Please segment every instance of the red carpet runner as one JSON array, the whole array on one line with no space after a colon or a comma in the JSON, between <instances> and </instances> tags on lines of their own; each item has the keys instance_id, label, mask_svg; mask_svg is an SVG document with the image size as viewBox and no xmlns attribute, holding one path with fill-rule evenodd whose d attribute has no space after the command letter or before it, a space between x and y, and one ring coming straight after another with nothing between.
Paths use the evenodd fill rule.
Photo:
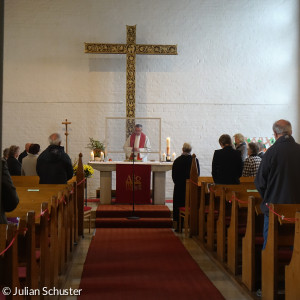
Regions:
<instances>
[{"instance_id":1,"label":"red carpet runner","mask_svg":"<svg viewBox=\"0 0 300 300\"><path fill-rule=\"evenodd\" d=\"M180 241L173 233L171 229L129 228L97 228L96 235L90 246L84 267L80 286L82 293L78 299L125 300L129 299L156 300L178 299L182 300L207 299L215 300L224 298L202 271L186 250Z\"/></svg>"}]
</instances>

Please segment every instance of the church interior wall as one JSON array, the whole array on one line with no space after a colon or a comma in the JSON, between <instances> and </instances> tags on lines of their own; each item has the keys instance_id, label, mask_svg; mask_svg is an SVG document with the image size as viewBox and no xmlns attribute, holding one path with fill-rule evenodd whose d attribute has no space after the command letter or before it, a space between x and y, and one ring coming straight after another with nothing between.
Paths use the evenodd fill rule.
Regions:
<instances>
[{"instance_id":1,"label":"church interior wall","mask_svg":"<svg viewBox=\"0 0 300 300\"><path fill-rule=\"evenodd\" d=\"M69 155L73 161L81 151L86 164L90 157L90 150L86 148L89 137L105 140L105 117L125 117L126 71L126 58L122 55L84 54L84 42L113 43L126 43L126 25L137 25L137 43L158 44L178 44L178 56L136 56L136 117L162 118L161 151L166 152L166 137L171 136L171 152L179 155L183 142L190 142L200 162L202 176L210 176L213 151L219 148L218 139L222 133L234 134L240 132L249 138L272 137L272 123L279 118L289 119L294 125L294 137L300 142L299 121L299 74L299 4L297 0L267 0L261 1L237 0L113 0L51 0L5 0L4 58L3 148L16 144L23 148L26 142L40 143L42 149L47 148L47 137L56 130L64 136L65 126L61 124L66 118L70 121L68 141ZM89 191L93 192L99 185L99 173L89 180ZM168 171L167 180L167 198L172 197L173 185ZM125 127L115 131L115 138L119 139L125 135Z\"/></svg>"}]
</instances>

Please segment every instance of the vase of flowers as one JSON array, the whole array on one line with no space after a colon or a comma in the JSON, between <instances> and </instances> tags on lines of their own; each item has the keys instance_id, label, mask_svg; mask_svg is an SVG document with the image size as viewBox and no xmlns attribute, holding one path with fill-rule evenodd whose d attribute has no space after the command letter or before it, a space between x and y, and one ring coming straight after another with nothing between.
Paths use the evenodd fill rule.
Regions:
<instances>
[{"instance_id":1,"label":"vase of flowers","mask_svg":"<svg viewBox=\"0 0 300 300\"><path fill-rule=\"evenodd\" d=\"M89 178L93 176L92 175L94 174L94 168L93 170L92 166L88 165L83 165L84 173L85 178ZM72 166L74 167L73 168L74 175L75 177L77 172L78 166L77 164L76 164Z\"/></svg>"},{"instance_id":2,"label":"vase of flowers","mask_svg":"<svg viewBox=\"0 0 300 300\"><path fill-rule=\"evenodd\" d=\"M92 150L94 154L95 160L101 160L103 155L103 161L104 159L105 147L103 142L102 142L98 140L92 139L94 138L89 137L90 142L87 144L87 148L91 149Z\"/></svg>"}]
</instances>

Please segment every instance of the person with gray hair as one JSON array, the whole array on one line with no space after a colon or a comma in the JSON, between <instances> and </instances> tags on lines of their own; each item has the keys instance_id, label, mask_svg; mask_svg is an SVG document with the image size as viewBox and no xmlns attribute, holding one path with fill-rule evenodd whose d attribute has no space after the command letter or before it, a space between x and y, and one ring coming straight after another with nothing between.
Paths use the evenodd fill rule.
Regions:
<instances>
[{"instance_id":1,"label":"person with gray hair","mask_svg":"<svg viewBox=\"0 0 300 300\"><path fill-rule=\"evenodd\" d=\"M50 135L48 139L50 145L54 145L59 146L61 144L62 140L60 134L56 133L54 133Z\"/></svg>"},{"instance_id":2,"label":"person with gray hair","mask_svg":"<svg viewBox=\"0 0 300 300\"><path fill-rule=\"evenodd\" d=\"M245 141L245 137L240 133L238 133L234 135L236 151L237 150L241 152L242 161L243 160L244 162L247 157L247 146Z\"/></svg>"},{"instance_id":3,"label":"person with gray hair","mask_svg":"<svg viewBox=\"0 0 300 300\"><path fill-rule=\"evenodd\" d=\"M265 205L270 203L279 204L300 204L300 199L298 191L300 171L300 145L296 143L292 135L292 127L289 121L281 119L277 121L273 124L273 130L276 141L266 152L263 157L255 180L255 185L263 200L261 205L261 209L264 214L264 227L263 232L264 240L263 249L265 248L268 234L269 214L269 208Z\"/></svg>"},{"instance_id":4,"label":"person with gray hair","mask_svg":"<svg viewBox=\"0 0 300 300\"><path fill-rule=\"evenodd\" d=\"M64 149L61 145L61 138L58 133L54 133L49 136L48 140L50 145L40 155L37 160L36 170L38 175L40 178L39 184L66 184L68 180L73 177L73 169L71 160L67 153L65 153Z\"/></svg>"},{"instance_id":5,"label":"person with gray hair","mask_svg":"<svg viewBox=\"0 0 300 300\"><path fill-rule=\"evenodd\" d=\"M172 171L172 178L174 183L173 200L173 219L175 226L175 230L178 231L179 212L179 208L185 206L186 179L190 179L190 172L192 161L191 150L193 149L189 143L184 143L182 149L182 154L173 162ZM196 159L198 171L198 176L200 176L200 168L199 164L198 159Z\"/></svg>"},{"instance_id":6,"label":"person with gray hair","mask_svg":"<svg viewBox=\"0 0 300 300\"><path fill-rule=\"evenodd\" d=\"M261 159L263 157L264 153L265 145L262 141L258 141L257 143L259 150L258 155Z\"/></svg>"}]
</instances>

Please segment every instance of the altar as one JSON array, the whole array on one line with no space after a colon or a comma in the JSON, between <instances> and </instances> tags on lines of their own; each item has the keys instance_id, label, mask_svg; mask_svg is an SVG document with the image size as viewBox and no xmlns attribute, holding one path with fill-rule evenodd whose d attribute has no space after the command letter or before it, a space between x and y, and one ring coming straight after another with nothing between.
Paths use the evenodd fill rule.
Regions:
<instances>
[{"instance_id":1,"label":"altar","mask_svg":"<svg viewBox=\"0 0 300 300\"><path fill-rule=\"evenodd\" d=\"M166 172L172 170L172 162L153 162L140 162L134 163L140 165L151 165L152 179L153 200L153 204L158 205L165 205L165 194L166 176ZM101 204L111 204L112 177L112 172L116 170L116 164L132 164L132 162L116 161L101 162L95 161L90 161L88 164L92 166L96 170L100 171L100 182L101 200Z\"/></svg>"}]
</instances>

